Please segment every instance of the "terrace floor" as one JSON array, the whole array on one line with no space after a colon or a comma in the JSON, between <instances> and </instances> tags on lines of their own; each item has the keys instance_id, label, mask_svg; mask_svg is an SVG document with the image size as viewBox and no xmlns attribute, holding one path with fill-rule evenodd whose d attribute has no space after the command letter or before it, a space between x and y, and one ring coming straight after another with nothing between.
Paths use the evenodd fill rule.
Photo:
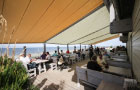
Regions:
<instances>
[{"instance_id":1,"label":"terrace floor","mask_svg":"<svg viewBox=\"0 0 140 90\"><path fill-rule=\"evenodd\" d=\"M78 63L72 65L71 68L65 69L61 70L63 71L57 70L49 70L46 72L44 72L32 79L33 84L39 88L41 89L39 90L94 90L91 88L82 86L82 85L79 87L77 87L77 85L76 80L77 82L76 74L75 69L76 71L76 66L83 67L86 65L89 60L84 60L80 62L76 62Z\"/></svg>"}]
</instances>

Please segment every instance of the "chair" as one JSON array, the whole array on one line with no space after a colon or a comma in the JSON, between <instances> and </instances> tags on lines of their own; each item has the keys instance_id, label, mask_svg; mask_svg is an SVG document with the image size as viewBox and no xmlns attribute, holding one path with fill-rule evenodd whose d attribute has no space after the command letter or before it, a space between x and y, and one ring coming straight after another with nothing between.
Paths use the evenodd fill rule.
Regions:
<instances>
[{"instance_id":1,"label":"chair","mask_svg":"<svg viewBox=\"0 0 140 90\"><path fill-rule=\"evenodd\" d=\"M24 63L23 64L26 69L27 73L30 78L32 78L36 76L36 68L30 69L28 69L28 64Z\"/></svg>"},{"instance_id":2,"label":"chair","mask_svg":"<svg viewBox=\"0 0 140 90\"><path fill-rule=\"evenodd\" d=\"M51 63L49 64L51 68L51 70L57 69L57 63Z\"/></svg>"},{"instance_id":3,"label":"chair","mask_svg":"<svg viewBox=\"0 0 140 90\"><path fill-rule=\"evenodd\" d=\"M72 64L76 63L76 62L77 55L76 54L72 54L71 56L70 54L70 59L72 63Z\"/></svg>"},{"instance_id":4,"label":"chair","mask_svg":"<svg viewBox=\"0 0 140 90\"><path fill-rule=\"evenodd\" d=\"M51 57L52 61L53 62L49 64L51 68L51 70L57 69L57 57Z\"/></svg>"}]
</instances>

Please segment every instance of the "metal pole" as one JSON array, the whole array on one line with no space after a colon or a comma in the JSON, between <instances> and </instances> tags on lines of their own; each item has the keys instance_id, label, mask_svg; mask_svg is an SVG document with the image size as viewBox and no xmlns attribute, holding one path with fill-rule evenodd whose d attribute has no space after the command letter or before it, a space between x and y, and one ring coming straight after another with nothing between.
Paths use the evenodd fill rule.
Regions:
<instances>
[{"instance_id":1,"label":"metal pole","mask_svg":"<svg viewBox=\"0 0 140 90\"><path fill-rule=\"evenodd\" d=\"M59 55L59 46L57 46L57 51Z\"/></svg>"},{"instance_id":2,"label":"metal pole","mask_svg":"<svg viewBox=\"0 0 140 90\"><path fill-rule=\"evenodd\" d=\"M44 43L44 52L46 52L46 43Z\"/></svg>"},{"instance_id":3,"label":"metal pole","mask_svg":"<svg viewBox=\"0 0 140 90\"><path fill-rule=\"evenodd\" d=\"M74 46L74 51L76 51L76 46Z\"/></svg>"},{"instance_id":4,"label":"metal pole","mask_svg":"<svg viewBox=\"0 0 140 90\"><path fill-rule=\"evenodd\" d=\"M23 49L24 57L26 57L26 46L24 46Z\"/></svg>"},{"instance_id":5,"label":"metal pole","mask_svg":"<svg viewBox=\"0 0 140 90\"><path fill-rule=\"evenodd\" d=\"M86 47L85 45L85 49L86 51Z\"/></svg>"},{"instance_id":6,"label":"metal pole","mask_svg":"<svg viewBox=\"0 0 140 90\"><path fill-rule=\"evenodd\" d=\"M67 43L67 52L69 49L69 45Z\"/></svg>"},{"instance_id":7,"label":"metal pole","mask_svg":"<svg viewBox=\"0 0 140 90\"><path fill-rule=\"evenodd\" d=\"M80 45L80 52L81 50L81 43Z\"/></svg>"}]
</instances>

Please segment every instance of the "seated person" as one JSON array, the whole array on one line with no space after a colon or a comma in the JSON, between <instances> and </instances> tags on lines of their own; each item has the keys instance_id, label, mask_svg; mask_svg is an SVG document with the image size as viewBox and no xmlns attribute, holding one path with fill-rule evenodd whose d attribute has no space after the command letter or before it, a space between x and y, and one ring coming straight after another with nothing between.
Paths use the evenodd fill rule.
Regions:
<instances>
[{"instance_id":1,"label":"seated person","mask_svg":"<svg viewBox=\"0 0 140 90\"><path fill-rule=\"evenodd\" d=\"M105 67L107 69L108 68L108 64L106 62L103 58L102 54L100 54L98 60L97 61L100 66L104 69Z\"/></svg>"},{"instance_id":2,"label":"seated person","mask_svg":"<svg viewBox=\"0 0 140 90\"><path fill-rule=\"evenodd\" d=\"M59 59L58 64L58 69L59 67L61 71L62 70L64 65L64 60L62 55Z\"/></svg>"},{"instance_id":3,"label":"seated person","mask_svg":"<svg viewBox=\"0 0 140 90\"><path fill-rule=\"evenodd\" d=\"M75 49L73 52L73 53L77 53Z\"/></svg>"},{"instance_id":4,"label":"seated person","mask_svg":"<svg viewBox=\"0 0 140 90\"><path fill-rule=\"evenodd\" d=\"M55 51L55 53L51 56L58 56L57 51Z\"/></svg>"},{"instance_id":5,"label":"seated person","mask_svg":"<svg viewBox=\"0 0 140 90\"><path fill-rule=\"evenodd\" d=\"M25 61L28 65L29 69L36 68L36 64L32 61L34 61L36 60L31 58L31 54L29 54L25 57Z\"/></svg>"},{"instance_id":6,"label":"seated person","mask_svg":"<svg viewBox=\"0 0 140 90\"><path fill-rule=\"evenodd\" d=\"M97 56L93 56L91 59L92 60L88 62L87 67L89 69L98 71L102 71L102 69L98 63L97 62Z\"/></svg>"},{"instance_id":7,"label":"seated person","mask_svg":"<svg viewBox=\"0 0 140 90\"><path fill-rule=\"evenodd\" d=\"M63 55L64 55L64 54L62 49L60 54Z\"/></svg>"},{"instance_id":8,"label":"seated person","mask_svg":"<svg viewBox=\"0 0 140 90\"><path fill-rule=\"evenodd\" d=\"M68 49L66 52L68 55L70 53Z\"/></svg>"},{"instance_id":9,"label":"seated person","mask_svg":"<svg viewBox=\"0 0 140 90\"><path fill-rule=\"evenodd\" d=\"M44 64L46 64L46 68L49 69L50 67L50 65L48 65L54 61L52 60L50 55L49 52L46 52L46 56L47 54L46 59L49 60L49 61Z\"/></svg>"},{"instance_id":10,"label":"seated person","mask_svg":"<svg viewBox=\"0 0 140 90\"><path fill-rule=\"evenodd\" d=\"M42 56L41 54L41 59L46 59L46 55L47 56L45 52L43 52Z\"/></svg>"},{"instance_id":11,"label":"seated person","mask_svg":"<svg viewBox=\"0 0 140 90\"><path fill-rule=\"evenodd\" d=\"M110 56L105 50L104 55L105 56L109 58L110 58Z\"/></svg>"},{"instance_id":12,"label":"seated person","mask_svg":"<svg viewBox=\"0 0 140 90\"><path fill-rule=\"evenodd\" d=\"M46 52L46 59L49 60L51 59L51 57L49 53L50 52Z\"/></svg>"},{"instance_id":13,"label":"seated person","mask_svg":"<svg viewBox=\"0 0 140 90\"><path fill-rule=\"evenodd\" d=\"M82 57L83 61L85 58L85 52L83 48L81 52Z\"/></svg>"}]
</instances>

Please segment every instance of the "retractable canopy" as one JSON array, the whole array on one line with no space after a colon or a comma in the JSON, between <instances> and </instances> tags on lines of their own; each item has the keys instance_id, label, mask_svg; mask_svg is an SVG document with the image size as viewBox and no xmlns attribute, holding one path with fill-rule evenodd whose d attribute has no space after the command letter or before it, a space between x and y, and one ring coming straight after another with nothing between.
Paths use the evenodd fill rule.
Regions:
<instances>
[{"instance_id":1,"label":"retractable canopy","mask_svg":"<svg viewBox=\"0 0 140 90\"><path fill-rule=\"evenodd\" d=\"M83 19L77 23L71 26L64 31L57 35L51 39L47 41L47 43L51 43L64 44L94 44L102 42L108 40L113 39L119 37L119 35L115 34L110 34L110 26L109 13L106 7L104 6L101 7L96 10L91 14Z\"/></svg>"},{"instance_id":2,"label":"retractable canopy","mask_svg":"<svg viewBox=\"0 0 140 90\"><path fill-rule=\"evenodd\" d=\"M12 37L10 43L14 43L17 39L17 43L39 43L44 42L57 34L83 17L100 6L104 2L101 0L0 0L0 12L7 21L8 28L7 26L7 32L3 29L0 33L0 43L8 43L11 35ZM108 24L105 23L108 21L108 14L105 8L104 8L99 12L98 12L93 16L99 15L100 17L105 15L107 18L104 17L105 20L99 19L101 18L95 18L92 22L91 20L92 25L90 24L87 26L86 22L90 23L86 18L85 21L82 21L83 24L77 25L71 29L69 29L65 32L67 32L65 36L63 34L65 33L60 34L59 36L52 39L47 42L50 43L55 43L66 44L71 42L81 37L94 31L104 27ZM100 23L99 22L99 20L101 24L98 25L94 28L93 29L94 24ZM82 41L76 41L72 43L79 43ZM83 26L79 25L84 25L84 28ZM11 28L15 27L15 29ZM108 27L104 29L106 30ZM74 32L74 28L76 32ZM98 21L97 22L97 23L94 22ZM105 22L104 21L106 22L104 23L101 22ZM83 29L80 28L82 27ZM4 37L5 34L5 39Z\"/></svg>"}]
</instances>

